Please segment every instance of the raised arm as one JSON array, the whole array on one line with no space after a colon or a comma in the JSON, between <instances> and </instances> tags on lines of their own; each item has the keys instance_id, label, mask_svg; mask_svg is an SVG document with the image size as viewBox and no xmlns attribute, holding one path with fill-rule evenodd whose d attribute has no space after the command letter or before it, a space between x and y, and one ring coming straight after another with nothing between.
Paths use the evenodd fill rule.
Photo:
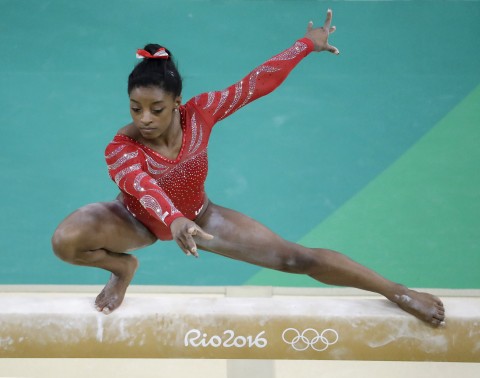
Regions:
<instances>
[{"instance_id":1,"label":"raised arm","mask_svg":"<svg viewBox=\"0 0 480 378\"><path fill-rule=\"evenodd\" d=\"M198 110L203 113L205 120L212 126L217 122L230 115L242 107L255 100L270 93L280 85L299 62L310 53L314 51L318 52L327 51L335 54L339 53L338 49L328 43L328 36L335 31L335 27L331 26L332 12L328 9L326 20L323 27L313 28L313 22L308 22L307 31L304 37L296 41L294 45L273 57L253 70L241 80L225 89L221 91L215 91L204 93L196 97L194 101Z\"/></svg>"}]
</instances>

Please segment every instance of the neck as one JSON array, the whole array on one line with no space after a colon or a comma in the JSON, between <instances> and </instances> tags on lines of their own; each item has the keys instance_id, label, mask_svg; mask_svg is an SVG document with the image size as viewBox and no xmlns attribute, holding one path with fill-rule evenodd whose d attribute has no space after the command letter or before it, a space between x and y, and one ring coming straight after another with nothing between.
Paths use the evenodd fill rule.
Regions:
<instances>
[{"instance_id":1,"label":"neck","mask_svg":"<svg viewBox=\"0 0 480 378\"><path fill-rule=\"evenodd\" d=\"M158 145L163 145L167 147L175 146L178 141L179 137L182 133L181 122L180 115L178 111L174 111L171 122L169 126L162 135L159 136L157 141Z\"/></svg>"},{"instance_id":2,"label":"neck","mask_svg":"<svg viewBox=\"0 0 480 378\"><path fill-rule=\"evenodd\" d=\"M181 149L182 144L183 134L181 124L181 117L179 112L175 111L172 117L172 121L166 130L161 135L154 139L146 140L142 138L142 143L147 146L151 148L165 157L172 160L176 159Z\"/></svg>"}]
</instances>

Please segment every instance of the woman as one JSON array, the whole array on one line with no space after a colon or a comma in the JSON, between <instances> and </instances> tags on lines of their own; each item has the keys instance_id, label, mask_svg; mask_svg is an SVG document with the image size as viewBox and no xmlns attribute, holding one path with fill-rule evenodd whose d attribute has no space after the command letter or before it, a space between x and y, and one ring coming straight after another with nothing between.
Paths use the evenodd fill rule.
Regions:
<instances>
[{"instance_id":1,"label":"woman","mask_svg":"<svg viewBox=\"0 0 480 378\"><path fill-rule=\"evenodd\" d=\"M242 80L222 91L201 94L182 105L182 81L168 50L158 45L148 45L136 54L143 59L130 74L128 82L132 123L120 129L106 149L105 153L110 175L119 187L121 193L114 202L89 204L71 214L59 225L52 238L53 249L58 257L72 264L103 268L111 272L111 278L94 302L97 310L107 314L120 306L138 265L137 259L128 252L153 244L157 240L175 240L185 254L198 257L198 249L215 253L260 266L291 273L306 274L317 280L331 285L355 287L381 294L409 313L434 326L443 324L445 316L442 302L435 296L414 291L390 281L339 253L324 249L304 247L284 240L262 225L247 216L215 204L208 200L204 190L208 162L206 149L211 130L216 123L252 101L274 90L300 61L312 52L327 51L338 55L339 51L328 43L328 37L336 28L331 26L332 13L329 9L323 28L313 28L313 22L309 23L306 35L292 46L255 69Z\"/></svg>"}]
</instances>

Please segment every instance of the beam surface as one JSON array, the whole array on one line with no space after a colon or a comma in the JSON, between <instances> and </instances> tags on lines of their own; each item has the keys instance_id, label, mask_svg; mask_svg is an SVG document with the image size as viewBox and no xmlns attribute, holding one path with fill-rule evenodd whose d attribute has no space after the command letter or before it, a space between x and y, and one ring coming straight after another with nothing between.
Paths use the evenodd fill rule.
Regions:
<instances>
[{"instance_id":1,"label":"beam surface","mask_svg":"<svg viewBox=\"0 0 480 378\"><path fill-rule=\"evenodd\" d=\"M94 291L78 292L22 292L17 290L0 292L0 357L17 358L160 358L261 359L424 361L480 362L480 298L476 296L449 295L442 298L445 304L448 318L445 327L435 329L405 313L383 298L363 293L339 291L339 295L323 295L321 290L302 292L301 291L279 294L272 288L234 288L201 292L167 291L160 289L141 292L129 292L121 308L109 315L96 312L93 307Z\"/></svg>"}]
</instances>

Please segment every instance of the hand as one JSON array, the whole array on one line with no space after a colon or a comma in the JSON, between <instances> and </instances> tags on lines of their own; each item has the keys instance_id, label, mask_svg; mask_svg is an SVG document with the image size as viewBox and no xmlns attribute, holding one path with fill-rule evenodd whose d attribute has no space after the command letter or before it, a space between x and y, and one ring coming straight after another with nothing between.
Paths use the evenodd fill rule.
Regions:
<instances>
[{"instance_id":1,"label":"hand","mask_svg":"<svg viewBox=\"0 0 480 378\"><path fill-rule=\"evenodd\" d=\"M336 30L335 26L330 26L332 18L332 11L329 9L327 12L326 20L323 27L313 28L313 23L314 22L310 21L307 27L307 32L304 36L308 38L314 43L315 47L315 51L319 52L324 51L328 51L337 55L339 54L339 50L335 47L328 44L328 36Z\"/></svg>"},{"instance_id":2,"label":"hand","mask_svg":"<svg viewBox=\"0 0 480 378\"><path fill-rule=\"evenodd\" d=\"M184 217L181 217L174 220L170 226L173 238L177 243L184 253L188 256L193 254L197 259L199 256L197 250L196 244L194 240L193 236L197 236L207 240L213 239L213 236L205 232L194 222Z\"/></svg>"}]
</instances>

